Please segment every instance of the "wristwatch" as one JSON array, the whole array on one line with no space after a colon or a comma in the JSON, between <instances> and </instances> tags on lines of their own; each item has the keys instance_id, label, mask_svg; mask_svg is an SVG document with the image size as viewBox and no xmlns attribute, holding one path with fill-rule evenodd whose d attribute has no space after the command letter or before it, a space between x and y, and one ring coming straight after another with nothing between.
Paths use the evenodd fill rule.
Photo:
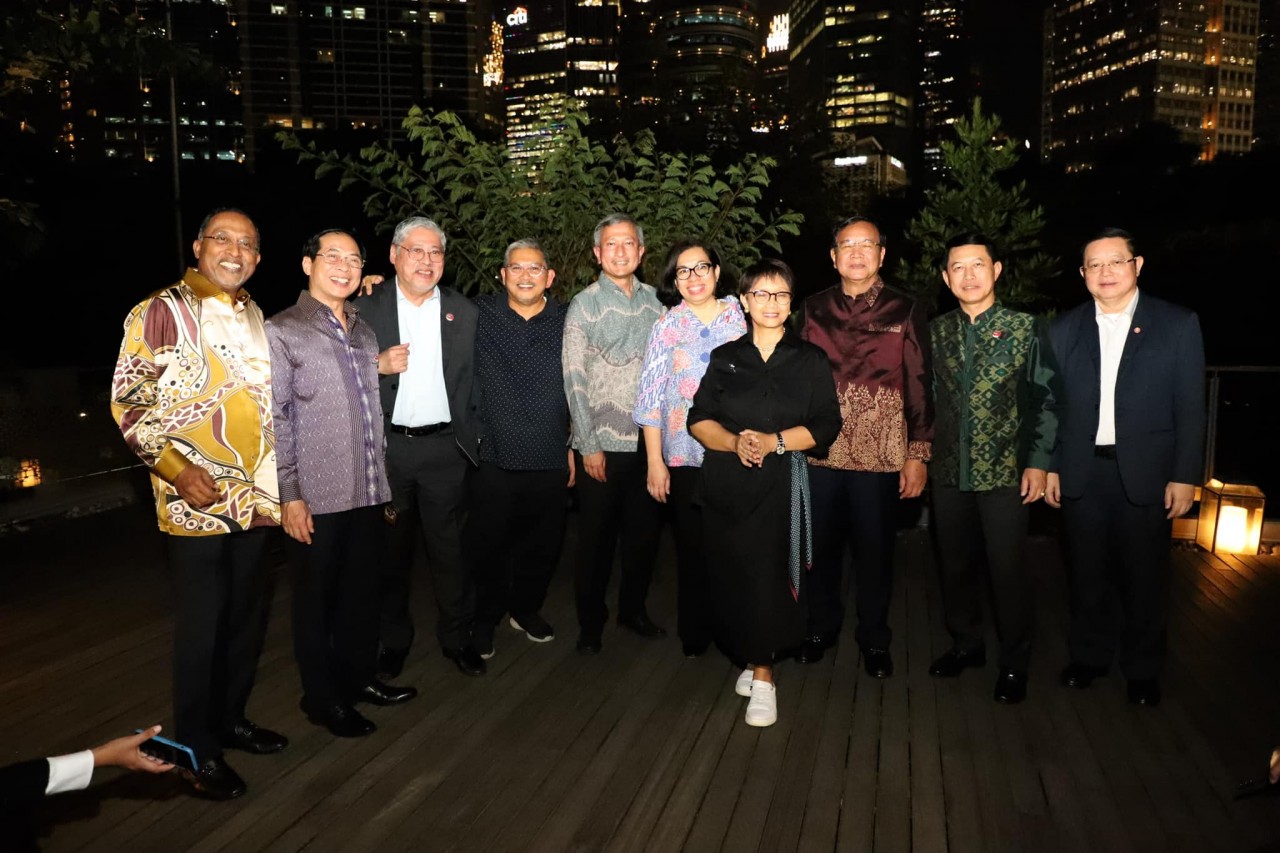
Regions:
<instances>
[{"instance_id":1,"label":"wristwatch","mask_svg":"<svg viewBox=\"0 0 1280 853\"><path fill-rule=\"evenodd\" d=\"M776 454L781 455L785 453L786 449L782 433L778 431L777 436L777 443L775 451Z\"/></svg>"}]
</instances>

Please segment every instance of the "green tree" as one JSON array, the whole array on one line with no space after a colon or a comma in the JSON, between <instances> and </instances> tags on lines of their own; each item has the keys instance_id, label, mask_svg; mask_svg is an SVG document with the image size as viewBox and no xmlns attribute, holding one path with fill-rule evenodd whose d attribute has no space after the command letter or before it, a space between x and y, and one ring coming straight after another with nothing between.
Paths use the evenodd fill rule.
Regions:
<instances>
[{"instance_id":1,"label":"green tree","mask_svg":"<svg viewBox=\"0 0 1280 853\"><path fill-rule=\"evenodd\" d=\"M431 114L414 107L403 123L412 150L404 154L380 143L364 148L353 156L319 149L284 131L276 136L286 150L298 151L301 161L316 163L316 176L338 175L340 187L366 190L365 211L383 233L411 214L429 215L449 234L449 265L457 287L467 293L498 289L497 272L508 243L530 236L542 243L557 274L556 287L566 300L591 282L596 274L591 241L597 219L613 211L635 216L644 229L650 270L656 270L664 248L680 236L698 236L716 245L726 266L739 269L759 259L766 248L780 253L779 235L797 233L803 217L789 210L776 210L764 199L775 160L750 154L717 172L707 156L659 151L650 130L604 144L586 136L587 115L575 112L549 126L554 135L549 150L530 159L514 160L503 143L481 141L450 112Z\"/></svg>"},{"instance_id":2,"label":"green tree","mask_svg":"<svg viewBox=\"0 0 1280 853\"><path fill-rule=\"evenodd\" d=\"M913 249L913 257L899 259L896 278L928 304L934 304L942 284L940 275L946 241L959 232L976 231L994 240L1002 258L1003 272L996 285L999 298L1006 303L1027 306L1041 298L1043 285L1057 274L1058 260L1040 251L1040 236L1045 224L1043 207L1032 204L1027 195L1025 182L1008 183L1003 175L1018 164L1023 149L1022 142L1002 134L999 116L982 112L981 99L975 99L969 116L955 123L956 140L942 142L943 176L938 184L925 192L925 205L906 227L904 243Z\"/></svg>"}]
</instances>

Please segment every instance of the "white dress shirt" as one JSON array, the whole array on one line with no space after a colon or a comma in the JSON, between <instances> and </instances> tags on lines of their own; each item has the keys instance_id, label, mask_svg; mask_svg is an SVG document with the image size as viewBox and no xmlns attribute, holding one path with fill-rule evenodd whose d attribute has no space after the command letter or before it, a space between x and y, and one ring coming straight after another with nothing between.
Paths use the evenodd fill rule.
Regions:
<instances>
[{"instance_id":1,"label":"white dress shirt","mask_svg":"<svg viewBox=\"0 0 1280 853\"><path fill-rule=\"evenodd\" d=\"M409 343L408 368L399 376L399 386L392 415L392 423L400 426L417 427L450 422L451 417L443 370L441 329L442 315L440 289L433 288L432 295L417 306L409 300L397 284L397 310L401 343Z\"/></svg>"},{"instance_id":2,"label":"white dress shirt","mask_svg":"<svg viewBox=\"0 0 1280 853\"><path fill-rule=\"evenodd\" d=\"M94 758L91 750L85 750L80 752L62 756L50 757L46 759L49 765L49 778L45 793L49 795L86 788L90 783L94 767Z\"/></svg>"},{"instance_id":3,"label":"white dress shirt","mask_svg":"<svg viewBox=\"0 0 1280 853\"><path fill-rule=\"evenodd\" d=\"M1121 311L1113 313L1104 313L1099 305L1095 302L1095 316L1098 327L1101 360L1100 369L1100 395L1099 418L1095 441L1095 445L1112 445L1116 444L1115 423L1115 392L1119 366L1126 340L1129 334L1133 316L1139 296L1136 289L1133 297Z\"/></svg>"}]
</instances>

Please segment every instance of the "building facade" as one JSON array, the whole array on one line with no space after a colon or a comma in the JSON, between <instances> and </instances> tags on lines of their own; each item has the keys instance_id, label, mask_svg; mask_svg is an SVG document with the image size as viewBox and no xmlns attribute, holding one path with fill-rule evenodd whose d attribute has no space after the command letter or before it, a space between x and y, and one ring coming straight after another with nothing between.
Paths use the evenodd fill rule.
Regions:
<instances>
[{"instance_id":1,"label":"building facade","mask_svg":"<svg viewBox=\"0 0 1280 853\"><path fill-rule=\"evenodd\" d=\"M503 24L503 84L506 144L513 159L525 162L549 149L556 128L571 109L584 108L598 126L616 126L618 95L618 39L620 7L617 0L543 0L500 7Z\"/></svg>"},{"instance_id":2,"label":"building facade","mask_svg":"<svg viewBox=\"0 0 1280 853\"><path fill-rule=\"evenodd\" d=\"M794 0L789 17L789 84L792 130L798 150L825 164L864 154L854 151L851 142L872 138L881 154L903 164L915 161L915 109L920 71L919 4L894 0L855 3L838 0ZM894 188L887 184L882 189L887 193Z\"/></svg>"},{"instance_id":3,"label":"building facade","mask_svg":"<svg viewBox=\"0 0 1280 853\"><path fill-rule=\"evenodd\" d=\"M1205 2L1170 0L1136 3L1121 0L1055 0L1046 13L1042 155L1072 171L1089 168L1106 143L1153 122L1170 125L1208 161L1222 154L1248 152L1252 143L1253 106L1258 30L1258 0L1212 0Z\"/></svg>"}]
</instances>

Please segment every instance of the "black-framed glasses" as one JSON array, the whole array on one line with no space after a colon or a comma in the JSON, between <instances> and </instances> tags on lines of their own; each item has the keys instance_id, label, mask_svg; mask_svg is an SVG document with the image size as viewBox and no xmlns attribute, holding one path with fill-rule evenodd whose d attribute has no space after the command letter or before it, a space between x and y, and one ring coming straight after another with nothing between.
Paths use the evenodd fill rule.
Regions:
<instances>
[{"instance_id":1,"label":"black-framed glasses","mask_svg":"<svg viewBox=\"0 0 1280 853\"><path fill-rule=\"evenodd\" d=\"M324 259L330 266L345 265L352 269L358 270L363 268L364 264L364 260L358 255L345 255L336 251L328 251L316 255L316 259Z\"/></svg>"},{"instance_id":2,"label":"black-framed glasses","mask_svg":"<svg viewBox=\"0 0 1280 853\"><path fill-rule=\"evenodd\" d=\"M398 248L406 252L415 261L420 262L424 260L428 260L433 263L438 263L443 261L445 254L444 249L436 247L426 248L418 246L413 247L409 247L402 244L396 244Z\"/></svg>"},{"instance_id":3,"label":"black-framed glasses","mask_svg":"<svg viewBox=\"0 0 1280 853\"><path fill-rule=\"evenodd\" d=\"M523 273L527 273L531 278L538 279L542 278L547 271L547 267L542 265L534 264L509 264L505 268L511 276L519 276Z\"/></svg>"},{"instance_id":4,"label":"black-framed glasses","mask_svg":"<svg viewBox=\"0 0 1280 853\"><path fill-rule=\"evenodd\" d=\"M234 244L245 251L257 253L258 248L254 241L249 238L233 238L223 232L219 232L211 235L201 235L200 239L210 241L220 248L225 248Z\"/></svg>"},{"instance_id":5,"label":"black-framed glasses","mask_svg":"<svg viewBox=\"0 0 1280 853\"><path fill-rule=\"evenodd\" d=\"M691 275L695 275L700 278L704 278L710 275L713 268L712 264L705 262L700 262L689 267L678 266L675 270L675 275L678 280L687 280Z\"/></svg>"},{"instance_id":6,"label":"black-framed glasses","mask_svg":"<svg viewBox=\"0 0 1280 853\"><path fill-rule=\"evenodd\" d=\"M755 290L749 291L749 295L758 302L763 303L770 301L774 301L781 306L790 305L793 294L789 291L780 291L774 292L763 290Z\"/></svg>"},{"instance_id":7,"label":"black-framed glasses","mask_svg":"<svg viewBox=\"0 0 1280 853\"><path fill-rule=\"evenodd\" d=\"M1105 261L1092 261L1081 267L1082 272L1089 274L1098 274L1104 270L1109 271L1117 271L1127 264L1136 263L1136 257L1132 257L1124 260L1116 259Z\"/></svg>"}]
</instances>

